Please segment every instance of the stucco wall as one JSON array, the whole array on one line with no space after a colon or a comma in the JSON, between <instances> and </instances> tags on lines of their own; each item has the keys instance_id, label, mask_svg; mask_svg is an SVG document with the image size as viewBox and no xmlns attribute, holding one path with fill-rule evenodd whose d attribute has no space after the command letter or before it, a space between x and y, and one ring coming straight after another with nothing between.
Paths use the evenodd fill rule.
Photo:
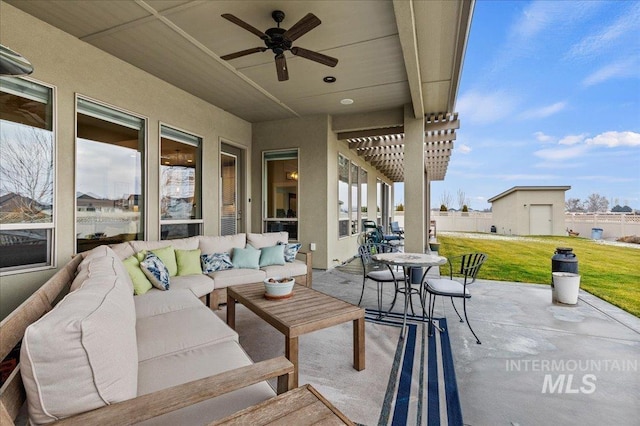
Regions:
<instances>
[{"instance_id":1,"label":"stucco wall","mask_svg":"<svg viewBox=\"0 0 640 426\"><path fill-rule=\"evenodd\" d=\"M327 263L327 218L325 213L327 202L327 140L329 129L328 115L316 115L307 117L257 123L253 124L253 153L251 161L251 167L256 177L253 181L252 188L253 197L251 215L253 229L260 230L262 226L262 179L257 177L262 175L262 156L264 151L299 148L298 227L298 237L305 250L309 250L309 243L314 242L317 248L313 256L313 265L317 268L325 268Z\"/></svg>"},{"instance_id":2,"label":"stucco wall","mask_svg":"<svg viewBox=\"0 0 640 426\"><path fill-rule=\"evenodd\" d=\"M74 180L75 160L75 97L77 93L147 117L147 212L146 217L147 239L159 238L159 122L203 136L203 183L202 187L204 234L217 235L219 226L218 209L219 143L223 139L248 148L251 144L251 124L220 109L120 60L5 3L0 3L0 39L3 44L25 56L33 63L35 70L31 78L55 86L56 140L55 221L55 248L58 266L66 263L75 251L75 184ZM4 276L0 280L0 317L4 317L43 283L55 270Z\"/></svg>"},{"instance_id":3,"label":"stucco wall","mask_svg":"<svg viewBox=\"0 0 640 426\"><path fill-rule=\"evenodd\" d=\"M498 233L504 234L525 235L531 235L531 230L530 226L531 220L531 213L532 205L550 205L551 209L552 231L551 235L565 235L565 219L564 215L565 199L565 191L559 190L517 190L496 200L492 204L493 220Z\"/></svg>"}]
</instances>

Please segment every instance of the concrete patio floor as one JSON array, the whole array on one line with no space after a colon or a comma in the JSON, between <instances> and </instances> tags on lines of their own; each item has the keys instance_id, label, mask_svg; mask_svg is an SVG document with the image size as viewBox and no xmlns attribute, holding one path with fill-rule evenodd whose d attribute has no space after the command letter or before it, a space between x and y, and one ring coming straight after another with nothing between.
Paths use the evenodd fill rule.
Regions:
<instances>
[{"instance_id":1,"label":"concrete patio floor","mask_svg":"<svg viewBox=\"0 0 640 426\"><path fill-rule=\"evenodd\" d=\"M449 299L438 298L435 315L447 317L464 422L469 425L640 425L640 319L581 290L577 306L552 305L550 286L545 285L479 280L471 287L472 297L468 303L469 318L482 344L477 344L466 324L459 322ZM360 296L362 277L334 269L313 272L313 288L355 304ZM369 280L361 306L377 309L376 284ZM387 309L393 297L393 285L385 285L383 309ZM403 300L399 299L395 311L401 310ZM462 305L458 299L456 303L462 315ZM416 298L414 308L420 308Z\"/></svg>"}]
</instances>

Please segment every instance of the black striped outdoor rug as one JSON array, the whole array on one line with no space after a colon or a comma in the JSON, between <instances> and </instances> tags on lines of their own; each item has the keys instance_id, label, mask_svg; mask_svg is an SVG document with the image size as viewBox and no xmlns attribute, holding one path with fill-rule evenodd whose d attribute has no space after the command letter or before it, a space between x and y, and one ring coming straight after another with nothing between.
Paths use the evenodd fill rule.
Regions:
<instances>
[{"instance_id":1,"label":"black striped outdoor rug","mask_svg":"<svg viewBox=\"0 0 640 426\"><path fill-rule=\"evenodd\" d=\"M378 425L462 425L463 421L447 327L446 319L442 318L435 320L443 332L436 329L432 336L428 336L428 321L424 321L421 316L408 315L405 337L398 339L392 366L380 415ZM402 327L403 318L402 314L392 313L379 319L378 311L366 309L366 321L392 327Z\"/></svg>"}]
</instances>

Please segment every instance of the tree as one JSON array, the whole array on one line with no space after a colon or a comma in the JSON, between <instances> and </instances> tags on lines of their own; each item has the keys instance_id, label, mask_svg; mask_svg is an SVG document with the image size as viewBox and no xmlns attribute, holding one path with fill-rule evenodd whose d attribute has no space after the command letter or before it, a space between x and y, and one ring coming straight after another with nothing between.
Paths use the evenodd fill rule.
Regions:
<instances>
[{"instance_id":1,"label":"tree","mask_svg":"<svg viewBox=\"0 0 640 426\"><path fill-rule=\"evenodd\" d=\"M20 197L14 197L15 202L14 211L21 213L25 221L37 220L44 206L51 205L53 196L53 148L51 132L41 130L31 127L21 128L11 135L2 133L2 154L0 158L0 194L4 195L12 193Z\"/></svg>"},{"instance_id":2,"label":"tree","mask_svg":"<svg viewBox=\"0 0 640 426\"><path fill-rule=\"evenodd\" d=\"M399 203L396 207L396 211L404 211L404 207L403 203Z\"/></svg>"},{"instance_id":3,"label":"tree","mask_svg":"<svg viewBox=\"0 0 640 426\"><path fill-rule=\"evenodd\" d=\"M587 199L584 204L585 211L590 212L605 212L608 210L609 202L605 197L595 193L592 193Z\"/></svg>"},{"instance_id":4,"label":"tree","mask_svg":"<svg viewBox=\"0 0 640 426\"><path fill-rule=\"evenodd\" d=\"M630 213L633 211L630 207L626 205L623 207L617 204L617 205L612 208L611 211L612 212L621 212Z\"/></svg>"},{"instance_id":5,"label":"tree","mask_svg":"<svg viewBox=\"0 0 640 426\"><path fill-rule=\"evenodd\" d=\"M441 196L441 206L442 206L446 207L444 211L447 211L451 205L452 201L452 197L450 193L448 191L444 191ZM442 212L442 207L441 210Z\"/></svg>"},{"instance_id":6,"label":"tree","mask_svg":"<svg viewBox=\"0 0 640 426\"><path fill-rule=\"evenodd\" d=\"M584 208L583 204L580 199L576 198L569 198L565 203L565 207L566 211L571 212L584 212Z\"/></svg>"}]
</instances>

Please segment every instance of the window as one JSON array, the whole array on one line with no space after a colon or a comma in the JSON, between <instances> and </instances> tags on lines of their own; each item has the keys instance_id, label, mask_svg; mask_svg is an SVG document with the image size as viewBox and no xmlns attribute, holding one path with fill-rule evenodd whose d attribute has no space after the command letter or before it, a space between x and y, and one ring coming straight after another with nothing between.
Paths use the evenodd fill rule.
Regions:
<instances>
[{"instance_id":1,"label":"window","mask_svg":"<svg viewBox=\"0 0 640 426\"><path fill-rule=\"evenodd\" d=\"M52 88L23 79L12 77L0 77L0 144L2 148L0 159L0 272L4 273L53 265L54 211L54 150L53 111L54 97Z\"/></svg>"},{"instance_id":2,"label":"window","mask_svg":"<svg viewBox=\"0 0 640 426\"><path fill-rule=\"evenodd\" d=\"M263 232L287 231L291 240L298 240L298 180L299 176L298 163L298 150L292 150L264 152L263 157Z\"/></svg>"},{"instance_id":3,"label":"window","mask_svg":"<svg viewBox=\"0 0 640 426\"><path fill-rule=\"evenodd\" d=\"M344 237L349 235L349 176L349 169L350 163L348 159L342 155L338 153L338 223L339 237Z\"/></svg>"},{"instance_id":4,"label":"window","mask_svg":"<svg viewBox=\"0 0 640 426\"><path fill-rule=\"evenodd\" d=\"M161 124L160 135L161 139L160 148L160 213L161 239L171 239L189 237L201 234L202 221L201 208L201 138Z\"/></svg>"},{"instance_id":5,"label":"window","mask_svg":"<svg viewBox=\"0 0 640 426\"><path fill-rule=\"evenodd\" d=\"M368 218L368 191L367 187L368 183L368 175L367 171L363 168L360 169L360 178L359 176L361 200L360 205L361 223Z\"/></svg>"},{"instance_id":6,"label":"window","mask_svg":"<svg viewBox=\"0 0 640 426\"><path fill-rule=\"evenodd\" d=\"M77 102L76 179L76 231L77 251L82 252L103 244L109 244L144 238L144 176L143 172L145 137L145 119L78 97Z\"/></svg>"},{"instance_id":7,"label":"window","mask_svg":"<svg viewBox=\"0 0 640 426\"><path fill-rule=\"evenodd\" d=\"M350 171L350 188L351 186L350 200L351 210L350 208L351 228L351 234L357 234L359 228L358 224L359 208L360 199L359 198L359 186L358 182L359 172L359 167L355 163L351 163Z\"/></svg>"}]
</instances>

